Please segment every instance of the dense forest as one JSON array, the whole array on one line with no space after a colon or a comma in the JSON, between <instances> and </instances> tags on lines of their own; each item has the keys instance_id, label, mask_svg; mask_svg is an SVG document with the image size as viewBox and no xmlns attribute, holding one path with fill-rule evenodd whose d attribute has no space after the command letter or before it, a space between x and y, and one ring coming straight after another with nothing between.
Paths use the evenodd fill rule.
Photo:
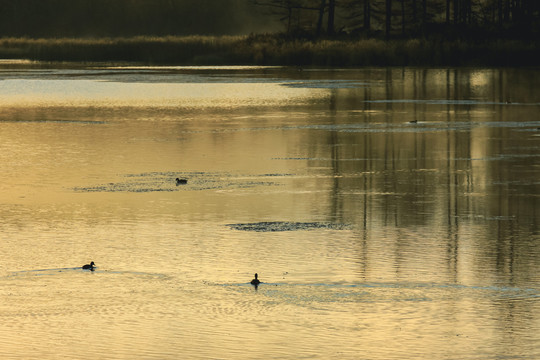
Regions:
<instances>
[{"instance_id":1,"label":"dense forest","mask_svg":"<svg viewBox=\"0 0 540 360\"><path fill-rule=\"evenodd\" d=\"M423 37L435 34L444 34L445 36L465 38L482 36L536 39L540 29L540 1L536 0L253 0L254 3L267 8L284 22L287 33L298 34L332 35L343 34L367 36L404 37Z\"/></svg>"},{"instance_id":2,"label":"dense forest","mask_svg":"<svg viewBox=\"0 0 540 360\"><path fill-rule=\"evenodd\" d=\"M534 0L111 0L0 0L0 37L26 37L39 38L62 37L125 37L141 35L161 36L170 35L234 35L278 31L293 36L316 36L397 37L422 37L438 34L453 37L494 36L508 38L523 38L536 39L540 32L540 0Z\"/></svg>"}]
</instances>

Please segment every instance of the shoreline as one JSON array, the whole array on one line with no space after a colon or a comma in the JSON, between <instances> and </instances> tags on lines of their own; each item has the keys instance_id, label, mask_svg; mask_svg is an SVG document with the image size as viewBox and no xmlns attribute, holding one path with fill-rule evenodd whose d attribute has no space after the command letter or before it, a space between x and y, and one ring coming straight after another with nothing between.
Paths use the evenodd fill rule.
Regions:
<instances>
[{"instance_id":1,"label":"shoreline","mask_svg":"<svg viewBox=\"0 0 540 360\"><path fill-rule=\"evenodd\" d=\"M372 39L326 39L314 40L286 38L276 34L233 36L169 36L159 37L141 36L126 38L0 38L0 59L15 59L50 62L117 63L155 65L215 66L220 65L289 66L357 67L368 66L444 66L532 67L540 65L540 48L537 43L519 40L489 40L481 43L461 40L443 41L424 39L396 39L392 40Z\"/></svg>"}]
</instances>

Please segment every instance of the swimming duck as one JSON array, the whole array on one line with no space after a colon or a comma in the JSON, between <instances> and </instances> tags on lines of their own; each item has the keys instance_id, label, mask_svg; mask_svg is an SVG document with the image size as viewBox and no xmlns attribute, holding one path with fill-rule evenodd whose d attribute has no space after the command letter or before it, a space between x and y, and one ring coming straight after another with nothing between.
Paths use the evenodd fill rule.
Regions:
<instances>
[{"instance_id":1,"label":"swimming duck","mask_svg":"<svg viewBox=\"0 0 540 360\"><path fill-rule=\"evenodd\" d=\"M187 184L187 179L184 179L176 178L176 184L178 185L183 184Z\"/></svg>"},{"instance_id":2,"label":"swimming duck","mask_svg":"<svg viewBox=\"0 0 540 360\"><path fill-rule=\"evenodd\" d=\"M92 270L93 272L95 265L93 261L89 264L86 264L82 266L82 269L88 270Z\"/></svg>"},{"instance_id":3,"label":"swimming duck","mask_svg":"<svg viewBox=\"0 0 540 360\"><path fill-rule=\"evenodd\" d=\"M255 273L255 278L251 280L251 284L256 286L260 284L260 281L258 279L258 275L259 274Z\"/></svg>"}]
</instances>

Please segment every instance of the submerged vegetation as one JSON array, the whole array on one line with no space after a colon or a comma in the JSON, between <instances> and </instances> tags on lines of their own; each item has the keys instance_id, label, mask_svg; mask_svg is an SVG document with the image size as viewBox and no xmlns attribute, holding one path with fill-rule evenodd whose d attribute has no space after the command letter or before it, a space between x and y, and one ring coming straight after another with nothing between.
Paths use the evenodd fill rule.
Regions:
<instances>
[{"instance_id":1,"label":"submerged vegetation","mask_svg":"<svg viewBox=\"0 0 540 360\"><path fill-rule=\"evenodd\" d=\"M391 40L379 39L299 39L277 34L273 35L228 36L170 36L158 37L142 36L126 38L99 38L95 39L71 38L38 39L24 38L0 38L0 59L26 59L40 61L117 62L135 62L147 64L216 65L246 64L304 66L314 65L323 66L410 66L443 65L451 66L472 65L505 66L513 65L536 66L540 63L540 51L534 42L518 40L502 39L480 42L457 40L443 42L429 39L395 39Z\"/></svg>"}]
</instances>

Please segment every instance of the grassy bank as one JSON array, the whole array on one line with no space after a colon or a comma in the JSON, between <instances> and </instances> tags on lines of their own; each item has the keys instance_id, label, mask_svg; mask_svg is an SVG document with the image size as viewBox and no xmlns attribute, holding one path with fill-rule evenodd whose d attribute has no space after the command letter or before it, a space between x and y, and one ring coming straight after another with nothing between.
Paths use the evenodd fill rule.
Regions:
<instances>
[{"instance_id":1,"label":"grassy bank","mask_svg":"<svg viewBox=\"0 0 540 360\"><path fill-rule=\"evenodd\" d=\"M500 40L478 43L458 41L445 42L419 39L397 40L388 41L377 39L349 40L324 40L314 41L284 38L277 35L257 35L253 36L226 36L146 37L83 39L75 38L47 39L13 38L0 38L0 58L9 59L25 59L43 61L118 62L134 62L151 64L206 65L228 65L232 64L320 66L518 66L538 66L540 62L540 52L538 44L512 40Z\"/></svg>"}]
</instances>

